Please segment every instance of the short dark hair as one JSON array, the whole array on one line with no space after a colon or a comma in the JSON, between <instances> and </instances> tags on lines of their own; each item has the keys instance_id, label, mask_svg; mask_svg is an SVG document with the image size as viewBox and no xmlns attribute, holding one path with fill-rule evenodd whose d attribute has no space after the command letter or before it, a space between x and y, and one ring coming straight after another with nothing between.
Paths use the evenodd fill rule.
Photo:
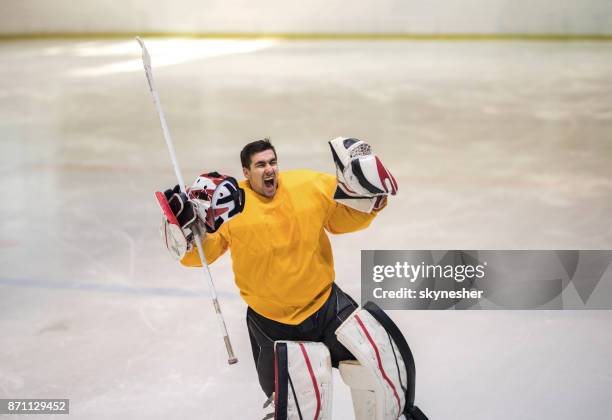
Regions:
<instances>
[{"instance_id":1,"label":"short dark hair","mask_svg":"<svg viewBox=\"0 0 612 420\"><path fill-rule=\"evenodd\" d=\"M244 147L240 153L240 156L242 167L249 169L251 162L251 157L255 154L267 150L272 150L276 158L276 152L274 147L270 141L268 137L263 139L251 142L244 146Z\"/></svg>"}]
</instances>

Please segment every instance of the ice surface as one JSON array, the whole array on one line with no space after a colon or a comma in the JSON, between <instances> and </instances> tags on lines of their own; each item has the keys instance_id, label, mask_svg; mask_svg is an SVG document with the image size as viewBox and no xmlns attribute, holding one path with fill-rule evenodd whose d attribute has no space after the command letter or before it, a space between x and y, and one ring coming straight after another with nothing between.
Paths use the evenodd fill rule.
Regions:
<instances>
[{"instance_id":1,"label":"ice surface","mask_svg":"<svg viewBox=\"0 0 612 420\"><path fill-rule=\"evenodd\" d=\"M306 168L334 172L327 141L339 135L368 139L399 181L400 193L367 231L333 238L338 284L358 299L360 249L610 249L612 244L612 138L612 43L428 42L299 42L215 40L147 40L159 92L186 180L207 169L241 175L238 152L247 140L269 136L276 145L281 169ZM239 363L230 368L201 273L175 265L163 249L156 233L160 217L152 192L176 182L140 62L140 50L135 40L0 42L0 251L0 398L70 398L72 419L256 419L264 399L257 382L244 320L245 308L233 283L228 255L211 267ZM612 389L612 311L393 312L392 316L408 337L417 363L417 403L432 419L477 420L608 418L612 408L608 390ZM352 419L349 393L336 375L335 419Z\"/></svg>"}]
</instances>

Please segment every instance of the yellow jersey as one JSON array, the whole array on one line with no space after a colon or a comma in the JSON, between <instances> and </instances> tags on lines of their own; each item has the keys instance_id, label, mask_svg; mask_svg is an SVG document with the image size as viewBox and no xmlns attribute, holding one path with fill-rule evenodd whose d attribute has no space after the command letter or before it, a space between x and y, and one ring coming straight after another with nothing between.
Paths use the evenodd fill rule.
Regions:
<instances>
[{"instance_id":1,"label":"yellow jersey","mask_svg":"<svg viewBox=\"0 0 612 420\"><path fill-rule=\"evenodd\" d=\"M296 170L279 173L277 191L271 199L252 191L247 181L242 181L240 185L245 191L245 206L243 212L222 225L217 232L205 236L203 243L206 260L210 265L230 247L235 282L245 302L258 314L281 323L296 325L303 321L319 309L329 296L335 277L332 250L326 231L334 234L352 232L365 228L371 223L377 212L369 214L360 212L338 203L332 199L336 186L336 177L331 175L307 170ZM187 266L202 266L195 247L180 262Z\"/></svg>"}]
</instances>

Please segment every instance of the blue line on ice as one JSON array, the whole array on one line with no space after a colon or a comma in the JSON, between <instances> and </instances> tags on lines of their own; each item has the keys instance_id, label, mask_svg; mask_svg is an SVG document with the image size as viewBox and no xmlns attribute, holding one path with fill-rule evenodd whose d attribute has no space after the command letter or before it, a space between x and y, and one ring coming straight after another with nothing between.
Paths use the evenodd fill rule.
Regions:
<instances>
[{"instance_id":1,"label":"blue line on ice","mask_svg":"<svg viewBox=\"0 0 612 420\"><path fill-rule=\"evenodd\" d=\"M196 290L169 288L139 287L116 284L83 283L64 281L51 281L31 279L0 279L0 285L58 290L73 290L97 292L110 293L117 293L141 295L195 298L210 298L210 293L205 290ZM239 296L234 293L222 292L217 292L218 297L225 299L235 299Z\"/></svg>"}]
</instances>

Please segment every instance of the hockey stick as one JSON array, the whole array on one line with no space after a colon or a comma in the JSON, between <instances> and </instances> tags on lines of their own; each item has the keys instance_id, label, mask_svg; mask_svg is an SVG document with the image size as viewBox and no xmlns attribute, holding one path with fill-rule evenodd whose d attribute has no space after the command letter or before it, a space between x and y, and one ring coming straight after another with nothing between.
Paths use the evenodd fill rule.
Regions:
<instances>
[{"instance_id":1,"label":"hockey stick","mask_svg":"<svg viewBox=\"0 0 612 420\"><path fill-rule=\"evenodd\" d=\"M140 37L135 37L142 49L142 59L147 80L160 121L164 136L172 162L173 166L181 191L187 195L185 186L177 160L173 144L155 85L152 72L150 57L144 43ZM238 361L234 354L225 323L217 297L216 291L214 285L203 251L201 243L201 234L194 223L193 228L196 246L201 261L204 274L207 280L212 297L212 302L216 313L218 317L219 324L222 331L225 344L228 354L228 364L234 364Z\"/></svg>"}]
</instances>

